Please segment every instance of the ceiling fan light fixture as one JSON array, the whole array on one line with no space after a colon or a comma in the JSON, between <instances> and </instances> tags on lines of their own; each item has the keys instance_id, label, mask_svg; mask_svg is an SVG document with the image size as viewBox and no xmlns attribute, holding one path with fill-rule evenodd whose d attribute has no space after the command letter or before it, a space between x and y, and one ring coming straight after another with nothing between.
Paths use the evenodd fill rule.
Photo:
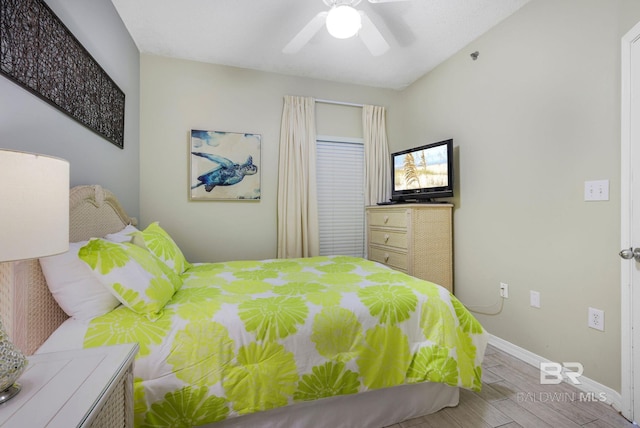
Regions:
<instances>
[{"instance_id":1,"label":"ceiling fan light fixture","mask_svg":"<svg viewBox=\"0 0 640 428\"><path fill-rule=\"evenodd\" d=\"M362 25L360 13L350 5L342 5L332 6L326 19L326 26L329 33L334 37L340 39L346 39L352 37L358 33Z\"/></svg>"}]
</instances>

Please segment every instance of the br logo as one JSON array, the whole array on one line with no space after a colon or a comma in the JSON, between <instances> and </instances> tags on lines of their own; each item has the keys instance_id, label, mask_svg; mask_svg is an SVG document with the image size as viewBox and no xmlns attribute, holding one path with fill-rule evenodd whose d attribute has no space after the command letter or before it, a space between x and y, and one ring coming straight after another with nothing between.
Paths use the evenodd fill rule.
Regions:
<instances>
[{"instance_id":1,"label":"br logo","mask_svg":"<svg viewBox=\"0 0 640 428\"><path fill-rule=\"evenodd\" d=\"M574 385L579 385L582 383L577 379L583 374L583 364L576 362L565 362L561 364L554 362L540 362L540 384L560 384L566 376Z\"/></svg>"}]
</instances>

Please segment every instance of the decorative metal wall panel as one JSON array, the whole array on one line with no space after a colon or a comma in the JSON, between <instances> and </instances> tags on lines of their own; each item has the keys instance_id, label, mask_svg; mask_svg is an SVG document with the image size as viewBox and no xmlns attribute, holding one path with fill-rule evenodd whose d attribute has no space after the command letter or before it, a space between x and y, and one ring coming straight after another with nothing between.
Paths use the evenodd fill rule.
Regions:
<instances>
[{"instance_id":1,"label":"decorative metal wall panel","mask_svg":"<svg viewBox=\"0 0 640 428\"><path fill-rule=\"evenodd\" d=\"M85 126L122 149L124 142L124 124L125 94L115 83L47 5L41 0L1 0L0 19L0 73L45 100Z\"/></svg>"}]
</instances>

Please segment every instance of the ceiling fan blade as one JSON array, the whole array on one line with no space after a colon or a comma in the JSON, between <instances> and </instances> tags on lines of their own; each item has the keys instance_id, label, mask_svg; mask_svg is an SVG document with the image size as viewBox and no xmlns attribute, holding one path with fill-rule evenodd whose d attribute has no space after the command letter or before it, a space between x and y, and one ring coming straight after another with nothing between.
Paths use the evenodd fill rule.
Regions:
<instances>
[{"instance_id":1,"label":"ceiling fan blade","mask_svg":"<svg viewBox=\"0 0 640 428\"><path fill-rule=\"evenodd\" d=\"M361 39L373 56L379 56L385 53L389 49L389 45L375 25L363 11L359 11L362 18L362 26L358 34Z\"/></svg>"},{"instance_id":2,"label":"ceiling fan blade","mask_svg":"<svg viewBox=\"0 0 640 428\"><path fill-rule=\"evenodd\" d=\"M319 13L310 21L302 29L283 49L282 52L288 54L297 53L302 47L308 43L311 39L325 24L328 12L324 11Z\"/></svg>"},{"instance_id":3,"label":"ceiling fan blade","mask_svg":"<svg viewBox=\"0 0 640 428\"><path fill-rule=\"evenodd\" d=\"M407 21L404 13L401 14L391 13L391 10L384 6L378 7L370 7L368 13L373 21L378 23L378 29L387 29L387 38L392 37L392 40L387 40L390 44L394 42L390 41L395 40L400 47L405 47L413 45L416 40L416 36Z\"/></svg>"}]
</instances>

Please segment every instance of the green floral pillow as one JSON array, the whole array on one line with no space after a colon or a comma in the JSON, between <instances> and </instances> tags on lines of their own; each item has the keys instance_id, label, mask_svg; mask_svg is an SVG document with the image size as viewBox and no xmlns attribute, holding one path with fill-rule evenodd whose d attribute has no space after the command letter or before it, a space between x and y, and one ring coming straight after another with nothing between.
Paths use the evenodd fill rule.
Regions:
<instances>
[{"instance_id":1,"label":"green floral pillow","mask_svg":"<svg viewBox=\"0 0 640 428\"><path fill-rule=\"evenodd\" d=\"M135 232L133 235L133 243L147 249L176 273L181 274L190 266L189 262L186 260L182 252L175 242L165 230L160 227L158 222L154 222L147 227L144 231Z\"/></svg>"},{"instance_id":2,"label":"green floral pillow","mask_svg":"<svg viewBox=\"0 0 640 428\"><path fill-rule=\"evenodd\" d=\"M131 243L115 243L103 239L93 238L79 250L78 257L89 266L102 284L107 287L122 304L137 313L145 315L151 320L157 319L165 305L182 284L179 276L147 250Z\"/></svg>"}]
</instances>

